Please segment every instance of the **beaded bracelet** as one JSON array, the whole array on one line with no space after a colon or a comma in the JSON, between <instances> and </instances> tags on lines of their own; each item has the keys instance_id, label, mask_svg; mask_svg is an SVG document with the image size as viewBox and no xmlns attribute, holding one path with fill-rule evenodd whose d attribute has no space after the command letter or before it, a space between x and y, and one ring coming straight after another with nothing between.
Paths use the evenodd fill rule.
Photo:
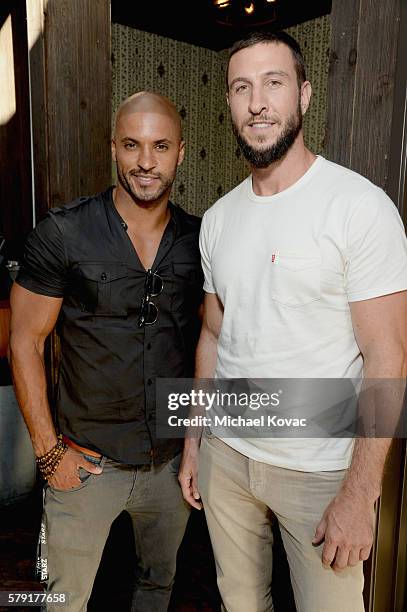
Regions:
<instances>
[{"instance_id":1,"label":"beaded bracelet","mask_svg":"<svg viewBox=\"0 0 407 612\"><path fill-rule=\"evenodd\" d=\"M48 451L48 452L41 456L36 458L36 461L39 469L42 476L47 480L53 476L68 447L62 440L62 434L59 434L57 444Z\"/></svg>"}]
</instances>

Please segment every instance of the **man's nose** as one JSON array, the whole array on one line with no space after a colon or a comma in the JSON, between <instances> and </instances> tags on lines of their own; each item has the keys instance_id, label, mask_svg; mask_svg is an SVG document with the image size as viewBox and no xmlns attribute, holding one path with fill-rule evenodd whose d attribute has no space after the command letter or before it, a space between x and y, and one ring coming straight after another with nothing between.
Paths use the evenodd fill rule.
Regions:
<instances>
[{"instance_id":1,"label":"man's nose","mask_svg":"<svg viewBox=\"0 0 407 612\"><path fill-rule=\"evenodd\" d=\"M149 148L142 148L139 153L139 156L137 161L138 165L143 171L147 172L151 170L156 166L156 162L155 157L153 151Z\"/></svg>"},{"instance_id":2,"label":"man's nose","mask_svg":"<svg viewBox=\"0 0 407 612\"><path fill-rule=\"evenodd\" d=\"M268 111L268 101L263 88L253 88L251 94L249 102L249 112L254 115L259 115L263 112Z\"/></svg>"}]
</instances>

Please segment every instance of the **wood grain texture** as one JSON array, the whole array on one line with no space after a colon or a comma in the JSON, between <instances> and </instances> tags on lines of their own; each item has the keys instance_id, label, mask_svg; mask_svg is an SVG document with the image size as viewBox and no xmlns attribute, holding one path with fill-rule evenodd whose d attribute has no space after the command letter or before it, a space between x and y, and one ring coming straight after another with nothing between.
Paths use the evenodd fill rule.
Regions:
<instances>
[{"instance_id":1,"label":"wood grain texture","mask_svg":"<svg viewBox=\"0 0 407 612\"><path fill-rule=\"evenodd\" d=\"M34 181L35 216L37 221L43 217L49 205L48 143L47 99L46 82L45 34L44 29L45 16L44 11L44 0L26 0L27 10L27 28L31 85L32 125Z\"/></svg>"},{"instance_id":2,"label":"wood grain texture","mask_svg":"<svg viewBox=\"0 0 407 612\"><path fill-rule=\"evenodd\" d=\"M391 198L397 205L406 227L407 227L407 114L407 89L406 89L407 77L407 1L405 0L400 4L400 25L399 29L396 68L394 79L394 108L392 120L392 129L388 179L387 184L387 192Z\"/></svg>"},{"instance_id":3,"label":"wood grain texture","mask_svg":"<svg viewBox=\"0 0 407 612\"><path fill-rule=\"evenodd\" d=\"M32 195L30 129L29 83L27 56L27 42L24 0L7 0L0 4L0 53L1 57L0 68L1 97L0 110L0 233L6 237L7 255L9 259L20 259L25 239L32 226Z\"/></svg>"},{"instance_id":4,"label":"wood grain texture","mask_svg":"<svg viewBox=\"0 0 407 612\"><path fill-rule=\"evenodd\" d=\"M45 20L46 35L47 99L49 146L48 155L50 192L49 198L51 207L76 197L95 193L106 187L110 182L111 171L110 150L111 104L110 27L110 6L108 0L49 0Z\"/></svg>"},{"instance_id":5,"label":"wood grain texture","mask_svg":"<svg viewBox=\"0 0 407 612\"><path fill-rule=\"evenodd\" d=\"M328 158L349 167L365 176L386 190L388 178L391 128L394 100L394 86L400 13L399 0L389 0L385 2L378 0L334 0L332 8L332 24L330 65L328 85L328 106L325 149Z\"/></svg>"},{"instance_id":6,"label":"wood grain texture","mask_svg":"<svg viewBox=\"0 0 407 612\"><path fill-rule=\"evenodd\" d=\"M352 168L387 190L391 131L394 97L394 85L400 12L400 0L387 0L383 2L376 0L361 0L361 13L363 17L359 22L358 49L358 60L356 64L356 81L352 144Z\"/></svg>"},{"instance_id":7,"label":"wood grain texture","mask_svg":"<svg viewBox=\"0 0 407 612\"><path fill-rule=\"evenodd\" d=\"M353 122L357 53L358 26L359 22L360 0L334 0L332 5L331 22L331 43L329 63L327 117L324 150L327 157L334 162L351 167Z\"/></svg>"}]
</instances>

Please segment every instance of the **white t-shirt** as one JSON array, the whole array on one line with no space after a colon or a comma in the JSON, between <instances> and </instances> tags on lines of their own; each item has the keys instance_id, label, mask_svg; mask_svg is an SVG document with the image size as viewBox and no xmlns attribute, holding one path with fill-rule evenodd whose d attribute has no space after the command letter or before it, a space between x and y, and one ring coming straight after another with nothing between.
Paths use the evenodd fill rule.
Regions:
<instances>
[{"instance_id":1,"label":"white t-shirt","mask_svg":"<svg viewBox=\"0 0 407 612\"><path fill-rule=\"evenodd\" d=\"M319 156L306 173L292 186L272 196L258 196L253 192L251 176L216 202L203 216L200 239L205 292L217 294L225 308L219 340L215 377L223 378L357 378L362 376L363 360L353 332L349 302L369 299L407 289L407 243L403 225L395 206L382 190L360 175ZM348 438L285 439L227 438L225 442L248 457L277 466L304 471L339 470L349 466L353 441Z\"/></svg>"}]
</instances>

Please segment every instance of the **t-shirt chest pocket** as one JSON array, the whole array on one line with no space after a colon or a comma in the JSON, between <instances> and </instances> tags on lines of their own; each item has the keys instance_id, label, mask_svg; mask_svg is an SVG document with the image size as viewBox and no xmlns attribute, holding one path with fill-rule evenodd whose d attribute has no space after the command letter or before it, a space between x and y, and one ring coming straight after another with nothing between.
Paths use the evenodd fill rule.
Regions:
<instances>
[{"instance_id":1,"label":"t-shirt chest pocket","mask_svg":"<svg viewBox=\"0 0 407 612\"><path fill-rule=\"evenodd\" d=\"M126 280L128 276L128 272L127 265L123 263L111 262L78 262L73 269L73 292L79 301L80 308L84 311L88 311L95 315L106 316L126 316L128 310L127 285Z\"/></svg>"},{"instance_id":2,"label":"t-shirt chest pocket","mask_svg":"<svg viewBox=\"0 0 407 612\"><path fill-rule=\"evenodd\" d=\"M321 299L321 259L319 251L313 252L286 252L276 251L270 255L270 294L272 299L277 302L289 307L296 308Z\"/></svg>"}]
</instances>

